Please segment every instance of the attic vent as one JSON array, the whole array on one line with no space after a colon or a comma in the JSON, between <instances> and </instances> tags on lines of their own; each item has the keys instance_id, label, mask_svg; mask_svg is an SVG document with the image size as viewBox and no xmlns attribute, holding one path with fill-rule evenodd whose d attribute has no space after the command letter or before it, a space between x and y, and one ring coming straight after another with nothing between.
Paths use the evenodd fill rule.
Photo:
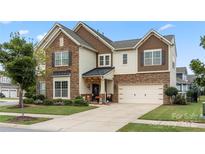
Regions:
<instances>
[{"instance_id":1,"label":"attic vent","mask_svg":"<svg viewBox=\"0 0 205 154\"><path fill-rule=\"evenodd\" d=\"M59 39L59 43L60 47L63 47L64 45L64 38L62 37Z\"/></svg>"}]
</instances>

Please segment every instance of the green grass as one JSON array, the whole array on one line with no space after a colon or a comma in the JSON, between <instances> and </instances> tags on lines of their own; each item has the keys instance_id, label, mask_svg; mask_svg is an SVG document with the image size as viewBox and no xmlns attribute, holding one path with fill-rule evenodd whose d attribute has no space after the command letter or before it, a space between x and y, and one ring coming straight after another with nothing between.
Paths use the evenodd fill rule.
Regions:
<instances>
[{"instance_id":1,"label":"green grass","mask_svg":"<svg viewBox=\"0 0 205 154\"><path fill-rule=\"evenodd\" d=\"M37 123L45 121L50 120L50 118L43 118L39 117L41 118L37 117L39 118L34 118L31 120L21 120L17 121L15 120L16 116L1 115L0 116L0 122L5 123L10 123L19 124L28 125Z\"/></svg>"},{"instance_id":2,"label":"green grass","mask_svg":"<svg viewBox=\"0 0 205 154\"><path fill-rule=\"evenodd\" d=\"M201 128L182 127L174 126L155 125L147 124L130 123L118 130L120 132L205 132L205 129Z\"/></svg>"},{"instance_id":3,"label":"green grass","mask_svg":"<svg viewBox=\"0 0 205 154\"><path fill-rule=\"evenodd\" d=\"M96 108L97 107L91 106L49 106L37 105L33 105L31 106L23 108L25 113L38 114L43 114L60 115L70 115L72 114L81 112ZM20 113L22 112L20 108L17 108L13 106L1 106L0 108L0 112L5 112Z\"/></svg>"},{"instance_id":4,"label":"green grass","mask_svg":"<svg viewBox=\"0 0 205 154\"><path fill-rule=\"evenodd\" d=\"M146 114L139 118L139 119L152 120L156 120L173 121L178 121L195 122L204 123L205 121L205 119L201 117L202 113L202 102L204 102L205 100L205 96L201 97L201 98L200 102L196 103L192 103L188 105L163 105Z\"/></svg>"}]
</instances>

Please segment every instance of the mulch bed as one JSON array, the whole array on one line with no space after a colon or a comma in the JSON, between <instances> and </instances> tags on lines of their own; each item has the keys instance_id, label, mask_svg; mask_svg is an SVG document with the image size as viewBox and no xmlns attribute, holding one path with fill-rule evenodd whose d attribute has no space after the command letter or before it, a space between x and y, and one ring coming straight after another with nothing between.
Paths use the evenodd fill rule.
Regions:
<instances>
[{"instance_id":1,"label":"mulch bed","mask_svg":"<svg viewBox=\"0 0 205 154\"><path fill-rule=\"evenodd\" d=\"M36 117L22 116L18 116L13 118L8 122L17 123L15 122L29 121L39 119Z\"/></svg>"}]
</instances>

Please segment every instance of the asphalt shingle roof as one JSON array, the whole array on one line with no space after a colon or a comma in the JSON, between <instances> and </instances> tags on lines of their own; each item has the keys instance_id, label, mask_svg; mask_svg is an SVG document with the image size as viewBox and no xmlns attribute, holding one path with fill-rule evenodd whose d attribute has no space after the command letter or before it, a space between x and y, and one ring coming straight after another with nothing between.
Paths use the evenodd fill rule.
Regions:
<instances>
[{"instance_id":1,"label":"asphalt shingle roof","mask_svg":"<svg viewBox=\"0 0 205 154\"><path fill-rule=\"evenodd\" d=\"M94 76L102 76L106 74L115 68L111 67L104 67L102 68L95 68L87 72L82 75L83 77Z\"/></svg>"},{"instance_id":2,"label":"asphalt shingle roof","mask_svg":"<svg viewBox=\"0 0 205 154\"><path fill-rule=\"evenodd\" d=\"M177 67L176 69L176 73L183 73L187 74L187 68L185 67Z\"/></svg>"},{"instance_id":3,"label":"asphalt shingle roof","mask_svg":"<svg viewBox=\"0 0 205 154\"><path fill-rule=\"evenodd\" d=\"M91 45L81 38L78 34L66 27L60 24L59 24L64 31L66 32L72 37L76 40L82 45L86 46L94 50L95 50Z\"/></svg>"}]
</instances>

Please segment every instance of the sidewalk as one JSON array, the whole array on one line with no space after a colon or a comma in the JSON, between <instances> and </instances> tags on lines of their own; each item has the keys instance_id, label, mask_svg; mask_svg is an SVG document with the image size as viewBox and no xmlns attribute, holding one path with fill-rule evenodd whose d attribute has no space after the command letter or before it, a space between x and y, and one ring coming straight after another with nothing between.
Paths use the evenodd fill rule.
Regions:
<instances>
[{"instance_id":1,"label":"sidewalk","mask_svg":"<svg viewBox=\"0 0 205 154\"><path fill-rule=\"evenodd\" d=\"M147 124L158 125L173 126L188 127L204 128L205 128L205 123L201 123L187 122L170 121L164 121L148 120L144 120L138 119L131 122L134 123Z\"/></svg>"},{"instance_id":2,"label":"sidewalk","mask_svg":"<svg viewBox=\"0 0 205 154\"><path fill-rule=\"evenodd\" d=\"M51 118L58 118L66 116L64 115L53 115L39 114L30 114L26 113L23 115L27 116L36 117ZM23 114L21 113L14 113L4 112L0 112L0 115L7 115L16 116L20 116Z\"/></svg>"}]
</instances>

